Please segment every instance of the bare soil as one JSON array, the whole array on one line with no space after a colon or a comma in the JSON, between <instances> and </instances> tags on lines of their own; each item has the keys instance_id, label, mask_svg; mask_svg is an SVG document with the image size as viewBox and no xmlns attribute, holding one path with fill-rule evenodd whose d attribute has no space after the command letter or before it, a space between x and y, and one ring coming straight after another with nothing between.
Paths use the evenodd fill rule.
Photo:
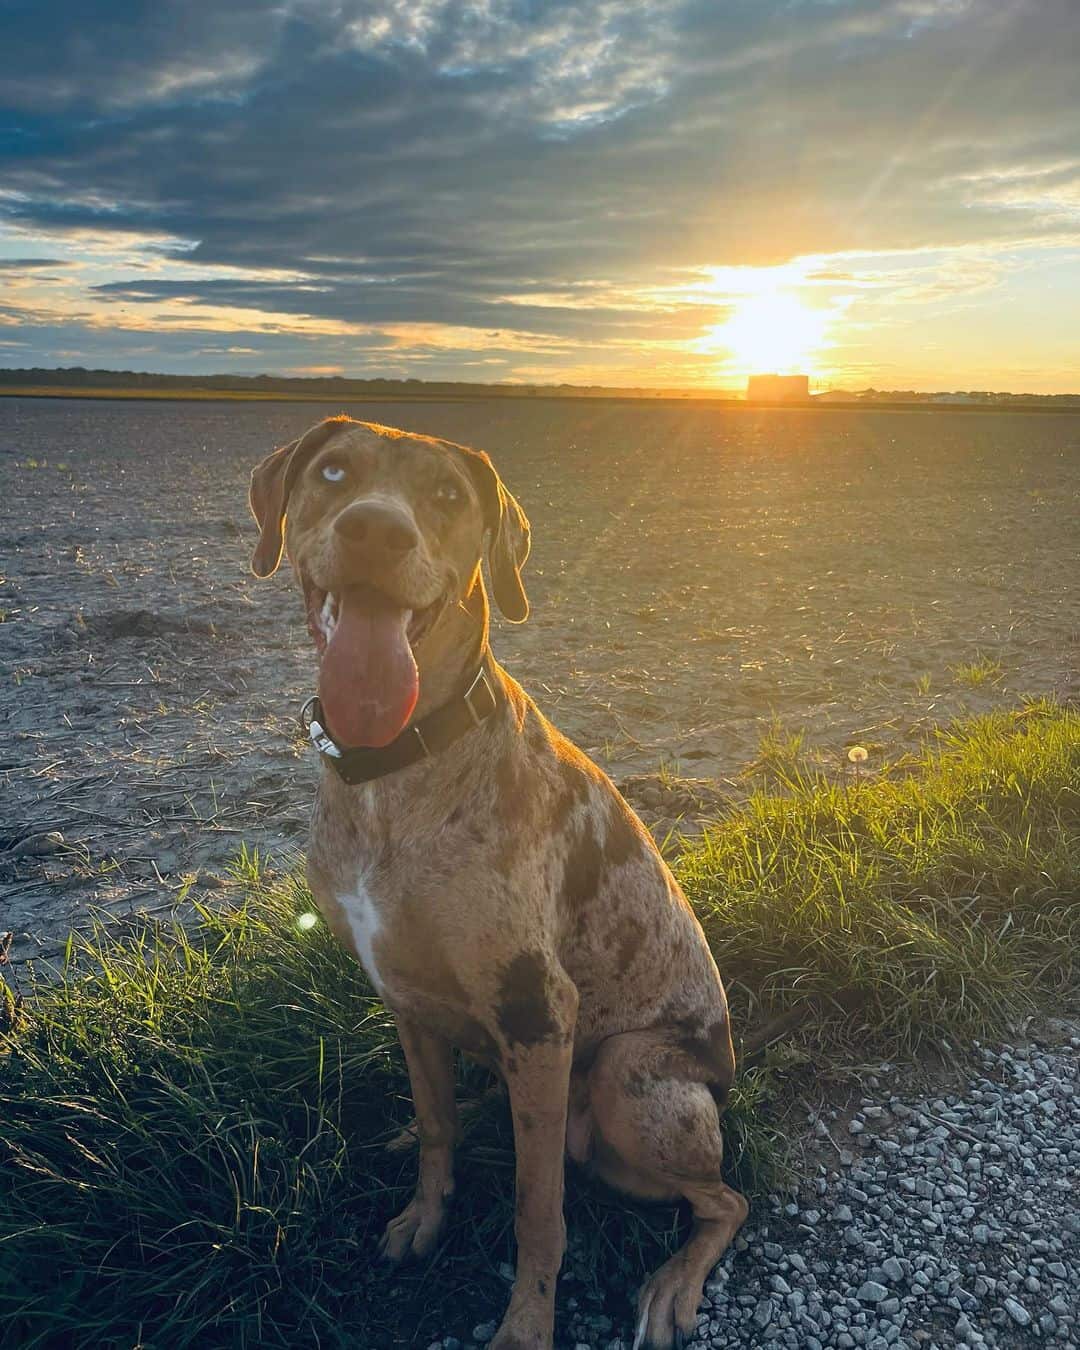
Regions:
<instances>
[{"instance_id":1,"label":"bare soil","mask_svg":"<svg viewBox=\"0 0 1080 1350\"><path fill-rule=\"evenodd\" d=\"M746 767L799 731L805 739L785 752L844 772L848 745L868 748L867 773L917 747L939 724L1034 694L1080 694L1080 598L1075 573L1080 534L1080 418L1044 414L977 416L537 402L365 403L353 415L447 436L488 450L534 522L530 623L494 632L495 652L557 723L614 775L660 836L697 824L747 789ZM294 721L315 680L314 659L287 571L259 583L246 570L254 535L246 504L247 473L258 459L337 405L2 399L0 406L0 929L14 931L14 958L51 957L96 906L117 919L141 910L165 914L220 897L229 861L244 842L286 866L303 845L317 765ZM54 830L64 837L51 853L25 853L27 839Z\"/></svg>"}]
</instances>

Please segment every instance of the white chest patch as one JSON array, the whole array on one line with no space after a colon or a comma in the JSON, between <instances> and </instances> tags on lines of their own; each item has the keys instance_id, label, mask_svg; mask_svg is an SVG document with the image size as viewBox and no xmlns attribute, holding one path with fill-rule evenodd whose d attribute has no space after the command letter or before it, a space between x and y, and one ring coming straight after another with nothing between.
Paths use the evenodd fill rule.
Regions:
<instances>
[{"instance_id":1,"label":"white chest patch","mask_svg":"<svg viewBox=\"0 0 1080 1350\"><path fill-rule=\"evenodd\" d=\"M382 993L382 985L374 955L373 946L381 927L379 910L366 884L365 876L362 872L358 877L356 892L339 895L339 901L347 918L359 958L377 992Z\"/></svg>"}]
</instances>

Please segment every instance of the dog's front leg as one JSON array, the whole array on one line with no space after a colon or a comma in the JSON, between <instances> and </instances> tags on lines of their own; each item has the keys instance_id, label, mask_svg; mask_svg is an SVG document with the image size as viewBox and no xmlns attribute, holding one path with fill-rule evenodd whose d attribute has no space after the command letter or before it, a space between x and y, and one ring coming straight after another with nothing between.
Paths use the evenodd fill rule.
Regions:
<instances>
[{"instance_id":1,"label":"dog's front leg","mask_svg":"<svg viewBox=\"0 0 1080 1350\"><path fill-rule=\"evenodd\" d=\"M568 980L556 990L549 989L549 1003L542 1020L544 1035L528 1044L513 1041L502 1056L513 1120L516 1159L515 1235L517 1242L517 1271L508 1311L488 1350L551 1350L553 1343L555 1286L565 1247L563 1192L566 1124L577 993Z\"/></svg>"},{"instance_id":2,"label":"dog's front leg","mask_svg":"<svg viewBox=\"0 0 1080 1350\"><path fill-rule=\"evenodd\" d=\"M403 1212L389 1223L382 1238L381 1253L390 1260L400 1261L411 1255L421 1257L427 1254L435 1243L444 1220L447 1202L453 1190L453 1150L457 1136L457 1112L454 1093L452 1048L448 1043L403 1017L397 1016L395 1020L408 1067L416 1115L416 1128L419 1141L419 1176L414 1196Z\"/></svg>"}]
</instances>

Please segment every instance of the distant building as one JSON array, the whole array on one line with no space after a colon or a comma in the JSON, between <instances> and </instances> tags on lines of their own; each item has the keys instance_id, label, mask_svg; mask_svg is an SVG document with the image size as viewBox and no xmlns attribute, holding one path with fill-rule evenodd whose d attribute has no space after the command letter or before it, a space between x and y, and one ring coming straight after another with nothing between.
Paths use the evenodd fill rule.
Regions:
<instances>
[{"instance_id":1,"label":"distant building","mask_svg":"<svg viewBox=\"0 0 1080 1350\"><path fill-rule=\"evenodd\" d=\"M793 402L810 401L809 378L806 374L792 375L764 374L749 376L747 383L746 397L748 401L777 402Z\"/></svg>"}]
</instances>

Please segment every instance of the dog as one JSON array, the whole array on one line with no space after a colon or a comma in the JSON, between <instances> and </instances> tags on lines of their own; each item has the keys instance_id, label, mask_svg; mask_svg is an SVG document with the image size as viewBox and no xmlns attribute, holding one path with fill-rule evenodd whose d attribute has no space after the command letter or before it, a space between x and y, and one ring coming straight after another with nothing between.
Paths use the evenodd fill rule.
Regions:
<instances>
[{"instance_id":1,"label":"dog","mask_svg":"<svg viewBox=\"0 0 1080 1350\"><path fill-rule=\"evenodd\" d=\"M494 1069L508 1087L516 1156L516 1280L491 1350L552 1350L556 1280L564 1252L563 1185L565 1155L634 1198L690 1202L694 1223L687 1243L645 1282L638 1299L635 1349L668 1350L693 1333L704 1281L749 1213L746 1200L723 1181L720 1117L735 1069L726 994L703 932L649 834L603 772L553 727L489 651L489 604L481 565L485 547L493 599L506 620L520 624L530 612L521 574L530 549L529 521L485 454L448 441L337 416L269 455L253 470L249 501L260 532L251 563L257 577L271 576L286 553L300 586L320 669L309 729L323 759L307 858L309 887L332 932L358 958L395 1020L413 1089L420 1165L415 1194L384 1232L381 1252L394 1263L432 1251L454 1187L452 1157L458 1131L451 1065L455 1047Z\"/></svg>"}]
</instances>

